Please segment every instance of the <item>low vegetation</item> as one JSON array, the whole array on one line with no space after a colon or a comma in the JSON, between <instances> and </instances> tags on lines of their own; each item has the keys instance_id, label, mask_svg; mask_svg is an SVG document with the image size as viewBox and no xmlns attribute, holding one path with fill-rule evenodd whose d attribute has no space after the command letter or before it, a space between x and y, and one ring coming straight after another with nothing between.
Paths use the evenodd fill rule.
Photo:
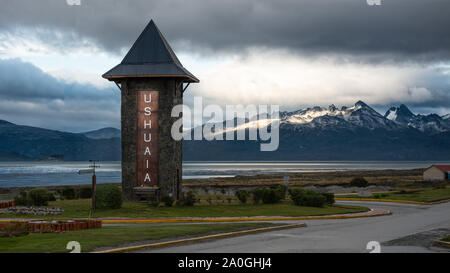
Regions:
<instances>
[{"instance_id":1,"label":"low vegetation","mask_svg":"<svg viewBox=\"0 0 450 273\"><path fill-rule=\"evenodd\" d=\"M226 203L211 205L207 203L198 204L196 203L192 206L174 206L170 207L166 206L154 207L149 206L146 202L133 202L123 201L122 205L120 209L98 209L90 216L95 217L228 217L251 216L306 216L336 214L351 213L367 211L369 208L355 206L343 205L339 205L325 206L320 208L296 206L289 200L284 200L275 204L255 204ZM49 202L49 206L54 207L58 207L64 209L64 213L59 215L47 216L43 218L85 218L90 215L91 203L91 199L76 199L74 200L64 200ZM15 217L32 218L37 218L33 215L11 214L0 214L0 218L11 218Z\"/></svg>"},{"instance_id":2,"label":"low vegetation","mask_svg":"<svg viewBox=\"0 0 450 273\"><path fill-rule=\"evenodd\" d=\"M353 187L366 187L370 184L369 183L365 178L361 177L357 177L353 178L350 182L350 186Z\"/></svg>"},{"instance_id":3,"label":"low vegetation","mask_svg":"<svg viewBox=\"0 0 450 273\"><path fill-rule=\"evenodd\" d=\"M276 225L269 223L233 223L231 224L207 224L185 225L165 225L151 226L145 225L123 226L106 226L100 229L91 229L76 231L72 231L61 233L49 233L39 234L33 233L20 237L0 238L0 252L6 253L41 252L70 252L66 248L68 241L77 241L80 243L82 252L88 252L99 248L112 247L144 241L147 242L176 239L186 237L201 236L211 234L266 227Z\"/></svg>"},{"instance_id":4,"label":"low vegetation","mask_svg":"<svg viewBox=\"0 0 450 273\"><path fill-rule=\"evenodd\" d=\"M96 209L117 209L121 208L123 202L122 197L122 191L119 187L111 185L102 185L97 187L96 192Z\"/></svg>"},{"instance_id":5,"label":"low vegetation","mask_svg":"<svg viewBox=\"0 0 450 273\"><path fill-rule=\"evenodd\" d=\"M16 205L23 206L47 206L49 201L54 201L56 200L53 194L48 192L46 189L42 188L37 188L35 189L31 189L31 190L27 192L25 191L21 191L14 199Z\"/></svg>"},{"instance_id":6,"label":"low vegetation","mask_svg":"<svg viewBox=\"0 0 450 273\"><path fill-rule=\"evenodd\" d=\"M377 193L373 194L372 198L382 199L399 200L409 201L428 202L432 202L450 199L450 190L449 186L444 188L425 189L419 190L402 190L394 192L384 193ZM338 197L353 198L362 198L357 195L343 195Z\"/></svg>"}]
</instances>

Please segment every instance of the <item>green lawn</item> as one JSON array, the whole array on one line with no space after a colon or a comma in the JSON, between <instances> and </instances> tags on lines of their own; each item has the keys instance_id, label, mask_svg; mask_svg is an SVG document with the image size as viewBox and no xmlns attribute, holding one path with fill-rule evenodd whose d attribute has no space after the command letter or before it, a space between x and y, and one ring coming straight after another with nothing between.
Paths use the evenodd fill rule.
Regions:
<instances>
[{"instance_id":1,"label":"green lawn","mask_svg":"<svg viewBox=\"0 0 450 273\"><path fill-rule=\"evenodd\" d=\"M124 202L121 209L109 209L97 210L92 217L222 217L245 216L304 216L336 214L350 213L368 211L369 208L346 205L339 205L329 206L321 208L293 206L292 202L286 201L278 204L261 204L257 205L247 204L196 205L192 207L161 207L155 208L150 206L144 202ZM50 202L48 206L62 207L65 212L60 215L46 218L71 218L80 217L84 218L89 216L91 199L80 199L78 200L67 200ZM12 218L16 217L33 218L42 218L42 216L26 215L22 215L0 214L0 218Z\"/></svg>"},{"instance_id":2,"label":"green lawn","mask_svg":"<svg viewBox=\"0 0 450 273\"><path fill-rule=\"evenodd\" d=\"M391 193L385 193L381 194L381 199L404 200L411 201L430 202L443 200L446 199L450 199L450 188L445 188L443 189L429 189L421 190L416 192L406 193L395 192ZM356 195L344 195L340 196L335 197L356 198L362 198Z\"/></svg>"},{"instance_id":3,"label":"green lawn","mask_svg":"<svg viewBox=\"0 0 450 273\"><path fill-rule=\"evenodd\" d=\"M88 252L101 247L112 247L143 241L157 241L161 240L165 241L185 237L189 237L257 228L271 226L275 226L275 224L267 223L232 223L230 224L202 224L180 225L156 225L106 226L102 228L77 231L72 231L61 233L45 233L41 234L33 233L25 236L8 238L0 238L0 253L11 252L27 253L32 252L69 252L66 248L68 241L77 241L80 243L82 252Z\"/></svg>"}]
</instances>

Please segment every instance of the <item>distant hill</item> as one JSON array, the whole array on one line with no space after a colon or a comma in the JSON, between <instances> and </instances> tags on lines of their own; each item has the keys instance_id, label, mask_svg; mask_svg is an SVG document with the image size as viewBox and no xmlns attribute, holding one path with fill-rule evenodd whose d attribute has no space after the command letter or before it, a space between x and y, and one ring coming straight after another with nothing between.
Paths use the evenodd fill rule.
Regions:
<instances>
[{"instance_id":1,"label":"distant hill","mask_svg":"<svg viewBox=\"0 0 450 273\"><path fill-rule=\"evenodd\" d=\"M120 160L121 156L121 143L120 138L96 139L89 138L83 134L70 133L27 126L17 125L6 121L0 120L0 161L35 160L57 160L74 161L94 159L103 160Z\"/></svg>"},{"instance_id":2,"label":"distant hill","mask_svg":"<svg viewBox=\"0 0 450 273\"><path fill-rule=\"evenodd\" d=\"M118 129L110 127L106 127L108 128L104 128L97 130L81 133L84 135L89 138L94 139L102 139L117 138L121 138L121 131Z\"/></svg>"}]
</instances>

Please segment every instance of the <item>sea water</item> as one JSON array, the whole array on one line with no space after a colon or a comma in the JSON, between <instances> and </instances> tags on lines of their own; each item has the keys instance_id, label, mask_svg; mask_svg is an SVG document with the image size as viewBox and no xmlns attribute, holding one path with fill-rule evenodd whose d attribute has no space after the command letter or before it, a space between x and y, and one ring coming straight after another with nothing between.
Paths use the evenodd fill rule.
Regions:
<instances>
[{"instance_id":1,"label":"sea water","mask_svg":"<svg viewBox=\"0 0 450 273\"><path fill-rule=\"evenodd\" d=\"M326 162L322 161L296 162L283 162L279 161L271 162L266 161L264 162L183 162L183 179L198 178L225 177L240 175L273 174L277 174L303 172L317 172L334 171L357 170L407 169L424 168L434 164L449 164L449 162L399 161L390 162L384 161L365 161L361 162L349 161L342 161ZM87 184L91 183L91 174L78 174L79 170L89 168L89 162L40 162L0 162L0 187L22 187L54 185L66 185ZM96 170L97 183L116 183L121 181L121 166L120 162L100 162L100 168Z\"/></svg>"}]
</instances>

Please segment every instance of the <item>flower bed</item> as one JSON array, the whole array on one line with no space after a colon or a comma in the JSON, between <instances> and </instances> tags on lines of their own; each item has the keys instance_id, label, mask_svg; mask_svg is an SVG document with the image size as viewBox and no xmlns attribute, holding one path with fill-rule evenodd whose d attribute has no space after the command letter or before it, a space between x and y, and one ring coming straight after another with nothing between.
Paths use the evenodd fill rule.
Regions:
<instances>
[{"instance_id":1,"label":"flower bed","mask_svg":"<svg viewBox=\"0 0 450 273\"><path fill-rule=\"evenodd\" d=\"M97 228L101 228L102 224L101 220L40 220L33 220L35 221L21 222L15 222L0 224L0 237L7 237L16 236L15 233L22 233L27 232L40 233L61 232Z\"/></svg>"},{"instance_id":2,"label":"flower bed","mask_svg":"<svg viewBox=\"0 0 450 273\"><path fill-rule=\"evenodd\" d=\"M10 207L14 207L15 205L15 201L0 201L0 209L8 208Z\"/></svg>"},{"instance_id":3,"label":"flower bed","mask_svg":"<svg viewBox=\"0 0 450 273\"><path fill-rule=\"evenodd\" d=\"M31 232L37 233L60 232L79 230L97 228L101 228L102 224L101 220L53 220L49 221L32 221L28 222L28 230Z\"/></svg>"},{"instance_id":4,"label":"flower bed","mask_svg":"<svg viewBox=\"0 0 450 273\"><path fill-rule=\"evenodd\" d=\"M58 215L63 213L64 211L62 208L58 208L54 207L50 208L46 207L21 207L17 206L19 207L9 207L4 209L0 209L0 214L16 214L37 215Z\"/></svg>"}]
</instances>

